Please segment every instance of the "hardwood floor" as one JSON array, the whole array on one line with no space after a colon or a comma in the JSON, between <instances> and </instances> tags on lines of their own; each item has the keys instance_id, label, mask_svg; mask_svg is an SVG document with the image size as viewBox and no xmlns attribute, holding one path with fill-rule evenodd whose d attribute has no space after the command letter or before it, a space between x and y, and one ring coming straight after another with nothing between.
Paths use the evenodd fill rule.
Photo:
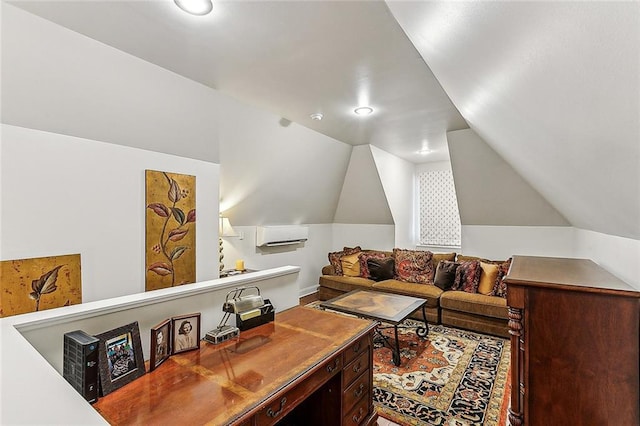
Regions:
<instances>
[{"instance_id":1,"label":"hardwood floor","mask_svg":"<svg viewBox=\"0 0 640 426\"><path fill-rule=\"evenodd\" d=\"M308 295L304 296L299 299L299 303L302 307L303 306L314 301L318 300L317 293L318 292Z\"/></svg>"}]
</instances>

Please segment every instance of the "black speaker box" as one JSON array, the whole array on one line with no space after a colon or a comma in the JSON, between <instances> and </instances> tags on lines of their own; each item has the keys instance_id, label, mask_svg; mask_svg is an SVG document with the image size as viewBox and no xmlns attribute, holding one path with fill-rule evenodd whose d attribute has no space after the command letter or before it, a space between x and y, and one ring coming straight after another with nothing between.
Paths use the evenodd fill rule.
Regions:
<instances>
[{"instance_id":1,"label":"black speaker box","mask_svg":"<svg viewBox=\"0 0 640 426\"><path fill-rule=\"evenodd\" d=\"M64 333L63 376L88 402L92 403L97 401L99 388L98 349L99 339L95 338L80 330Z\"/></svg>"}]
</instances>

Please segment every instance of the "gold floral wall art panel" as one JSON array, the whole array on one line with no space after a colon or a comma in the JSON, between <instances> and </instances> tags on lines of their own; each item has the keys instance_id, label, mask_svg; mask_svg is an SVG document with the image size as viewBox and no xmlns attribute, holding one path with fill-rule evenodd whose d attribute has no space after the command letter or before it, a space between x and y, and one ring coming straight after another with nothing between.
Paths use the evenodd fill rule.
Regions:
<instances>
[{"instance_id":1,"label":"gold floral wall art panel","mask_svg":"<svg viewBox=\"0 0 640 426\"><path fill-rule=\"evenodd\" d=\"M0 317L4 317L82 303L81 268L81 258L79 254L0 261Z\"/></svg>"},{"instance_id":2,"label":"gold floral wall art panel","mask_svg":"<svg viewBox=\"0 0 640 426\"><path fill-rule=\"evenodd\" d=\"M146 238L145 289L148 291L195 282L196 276L196 209L196 177L192 176L158 171L146 170L145 175L146 197Z\"/></svg>"}]
</instances>

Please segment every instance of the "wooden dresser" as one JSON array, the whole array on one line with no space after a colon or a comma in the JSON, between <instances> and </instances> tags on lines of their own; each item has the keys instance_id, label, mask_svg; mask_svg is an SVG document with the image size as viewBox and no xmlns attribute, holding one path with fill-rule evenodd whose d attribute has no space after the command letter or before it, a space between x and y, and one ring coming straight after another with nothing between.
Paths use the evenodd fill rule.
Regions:
<instances>
[{"instance_id":1,"label":"wooden dresser","mask_svg":"<svg viewBox=\"0 0 640 426\"><path fill-rule=\"evenodd\" d=\"M509 421L511 425L640 425L640 382L639 367L640 345L640 293L600 267L590 260L520 256L514 256L510 270L505 279L508 287L507 299L512 351L512 385Z\"/></svg>"},{"instance_id":2,"label":"wooden dresser","mask_svg":"<svg viewBox=\"0 0 640 426\"><path fill-rule=\"evenodd\" d=\"M94 406L110 424L172 425L274 425L375 425L377 417L372 401L373 354L372 337L375 323L303 307L296 307L277 314L274 322L241 332L239 339L216 345L203 342L201 349L172 356L155 370L99 400Z\"/></svg>"}]
</instances>

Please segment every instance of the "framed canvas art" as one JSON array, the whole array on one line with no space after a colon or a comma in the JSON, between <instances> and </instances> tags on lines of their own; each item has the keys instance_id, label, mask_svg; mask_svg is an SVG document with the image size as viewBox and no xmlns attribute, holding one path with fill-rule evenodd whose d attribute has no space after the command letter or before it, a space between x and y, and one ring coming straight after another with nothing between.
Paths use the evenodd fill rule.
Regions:
<instances>
[{"instance_id":1,"label":"framed canvas art","mask_svg":"<svg viewBox=\"0 0 640 426\"><path fill-rule=\"evenodd\" d=\"M146 170L145 175L146 197L146 244L145 287L146 291L170 287L195 282L196 276L196 219L195 200L196 182L194 176L150 170Z\"/></svg>"},{"instance_id":2,"label":"framed canvas art","mask_svg":"<svg viewBox=\"0 0 640 426\"><path fill-rule=\"evenodd\" d=\"M81 268L81 261L80 254L73 254L36 258L0 261L0 313L0 317L15 315L82 303Z\"/></svg>"}]
</instances>

